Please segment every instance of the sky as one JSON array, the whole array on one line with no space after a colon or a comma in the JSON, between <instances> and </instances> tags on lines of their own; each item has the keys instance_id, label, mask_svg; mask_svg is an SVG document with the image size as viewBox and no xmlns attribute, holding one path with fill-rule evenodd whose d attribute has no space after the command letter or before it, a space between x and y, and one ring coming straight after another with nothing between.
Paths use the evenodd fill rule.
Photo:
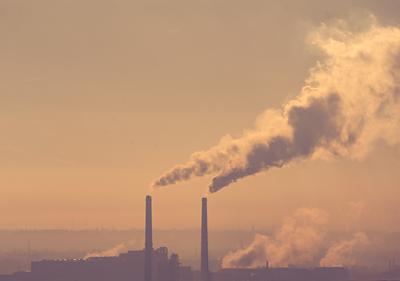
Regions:
<instances>
[{"instance_id":1,"label":"sky","mask_svg":"<svg viewBox=\"0 0 400 281\"><path fill-rule=\"evenodd\" d=\"M144 196L150 192L150 183L171 167L188 159L192 152L206 149L214 145L226 134L237 136L245 129L253 127L257 116L267 108L278 107L298 94L320 54L307 44L307 36L314 27L338 18L359 22L372 12L383 25L400 26L398 15L400 4L398 0L368 1L314 1L310 0L290 1L227 1L191 1L171 0L133 1L1 0L0 5L0 128L2 135L0 142L0 228L141 228L144 220ZM226 189L209 197L210 227L217 229L271 228L299 207L323 208L334 217L331 227L335 229L356 228L391 231L398 230L400 147L379 143L364 160L307 161L296 163L282 169L275 169L241 181ZM202 178L154 191L154 227L165 229L197 228L200 220L200 197L204 195L211 178ZM359 213L357 221L348 219Z\"/></svg>"}]
</instances>

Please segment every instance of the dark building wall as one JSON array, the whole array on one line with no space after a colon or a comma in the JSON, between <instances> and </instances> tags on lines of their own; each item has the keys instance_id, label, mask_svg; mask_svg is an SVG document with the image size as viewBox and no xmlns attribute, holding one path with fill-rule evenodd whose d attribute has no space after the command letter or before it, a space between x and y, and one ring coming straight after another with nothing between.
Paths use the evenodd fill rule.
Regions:
<instances>
[{"instance_id":1,"label":"dark building wall","mask_svg":"<svg viewBox=\"0 0 400 281\"><path fill-rule=\"evenodd\" d=\"M182 281L193 281L194 279L194 274L190 267L184 266L180 267L179 268L179 280Z\"/></svg>"}]
</instances>

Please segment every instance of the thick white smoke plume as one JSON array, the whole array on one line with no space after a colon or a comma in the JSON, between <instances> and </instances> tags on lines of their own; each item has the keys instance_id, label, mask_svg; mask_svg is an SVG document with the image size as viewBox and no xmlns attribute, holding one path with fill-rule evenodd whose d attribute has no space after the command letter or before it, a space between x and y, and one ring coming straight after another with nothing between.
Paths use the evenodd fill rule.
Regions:
<instances>
[{"instance_id":1,"label":"thick white smoke plume","mask_svg":"<svg viewBox=\"0 0 400 281\"><path fill-rule=\"evenodd\" d=\"M254 240L249 247L230 253L223 258L222 266L225 268L251 268L265 266L267 261L272 266L286 266L290 265L303 266L309 266L315 264L324 239L324 226L327 221L327 214L321 210L304 208L296 211L294 215L286 219L281 227L273 237L257 234Z\"/></svg>"},{"instance_id":2,"label":"thick white smoke plume","mask_svg":"<svg viewBox=\"0 0 400 281\"><path fill-rule=\"evenodd\" d=\"M362 31L352 32L343 21L332 25L321 25L310 37L311 43L324 53L324 59L320 61L312 68L303 88L298 96L278 110L267 110L254 130L245 133L242 137L235 139L228 136L222 139L219 144L208 150L194 153L188 162L177 166L152 183L154 187L162 187L193 178L216 173L209 188L209 192L215 192L242 178L276 167L282 167L294 160L332 156L359 158L367 153L373 143L380 138L391 144L398 143L400 134L400 28L380 26L371 16L371 25Z\"/></svg>"},{"instance_id":3,"label":"thick white smoke plume","mask_svg":"<svg viewBox=\"0 0 400 281\"><path fill-rule=\"evenodd\" d=\"M320 266L355 266L357 263L356 255L355 251L359 250L362 247L368 244L369 242L368 238L365 234L361 233L356 233L351 240L341 241L336 243L329 248L326 255L320 262Z\"/></svg>"},{"instance_id":4,"label":"thick white smoke plume","mask_svg":"<svg viewBox=\"0 0 400 281\"><path fill-rule=\"evenodd\" d=\"M89 253L85 255L84 259L87 259L97 257L108 257L117 256L121 253L125 252L132 248L135 244L135 241L128 241L130 242L121 243L109 249L106 249L106 250Z\"/></svg>"},{"instance_id":5,"label":"thick white smoke plume","mask_svg":"<svg viewBox=\"0 0 400 281\"><path fill-rule=\"evenodd\" d=\"M362 233L355 233L352 239L340 241L330 244L327 240L325 228L328 222L328 215L323 210L317 209L304 208L296 211L293 216L286 219L283 224L273 237L257 234L254 240L248 247L234 251L229 253L222 259L222 268L254 268L266 266L266 263L273 267L285 267L290 265L304 267L311 267L316 265L325 266L353 266L357 264L359 253L369 242L368 237Z\"/></svg>"}]
</instances>

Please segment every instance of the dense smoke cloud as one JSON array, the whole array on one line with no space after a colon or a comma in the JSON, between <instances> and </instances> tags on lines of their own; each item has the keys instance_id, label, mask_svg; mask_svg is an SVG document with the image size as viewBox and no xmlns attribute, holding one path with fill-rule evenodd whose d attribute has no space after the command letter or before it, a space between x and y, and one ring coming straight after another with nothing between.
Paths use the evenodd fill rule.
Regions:
<instances>
[{"instance_id":1,"label":"dense smoke cloud","mask_svg":"<svg viewBox=\"0 0 400 281\"><path fill-rule=\"evenodd\" d=\"M304 208L296 211L293 216L286 219L283 224L273 237L257 234L254 240L248 247L228 253L223 259L222 264L222 268L255 268L265 266L267 262L271 267L284 267L292 265L295 266L308 267L317 265L326 266L352 266L356 264L358 257L356 251L360 251L365 246L369 243L366 235L362 233L357 233L349 240L338 241L332 244L327 241L325 227L328 222L328 215L323 211L319 209L315 209Z\"/></svg>"},{"instance_id":2,"label":"dense smoke cloud","mask_svg":"<svg viewBox=\"0 0 400 281\"><path fill-rule=\"evenodd\" d=\"M253 242L246 248L230 253L223 258L222 266L225 268L251 268L265 266L267 261L272 266L285 266L289 265L304 266L309 266L315 263L316 258L322 245L325 233L323 228L327 221L327 214L321 210L304 208L296 211L293 216L286 219L281 227L273 237L257 234Z\"/></svg>"},{"instance_id":3,"label":"dense smoke cloud","mask_svg":"<svg viewBox=\"0 0 400 281\"><path fill-rule=\"evenodd\" d=\"M352 31L345 23L340 21L332 25L322 25L310 34L310 43L323 52L324 58L312 68L303 88L298 96L287 103L279 110L267 110L260 119L255 129L245 133L242 137L235 139L228 136L222 139L219 144L208 150L194 153L187 163L176 166L153 183L153 187L162 187L205 175L216 174L209 188L209 192L215 192L242 178L276 167L281 167L297 159L322 158L337 156L359 158L365 155L376 140L382 139L391 145L399 141L400 127L400 28L380 26L371 15L371 22L368 27L357 31Z\"/></svg>"}]
</instances>

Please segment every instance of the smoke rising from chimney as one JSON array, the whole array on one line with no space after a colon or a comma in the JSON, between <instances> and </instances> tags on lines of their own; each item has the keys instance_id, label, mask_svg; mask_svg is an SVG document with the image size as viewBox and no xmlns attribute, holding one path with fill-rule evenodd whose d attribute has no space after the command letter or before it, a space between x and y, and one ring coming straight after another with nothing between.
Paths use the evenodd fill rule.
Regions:
<instances>
[{"instance_id":1,"label":"smoke rising from chimney","mask_svg":"<svg viewBox=\"0 0 400 281\"><path fill-rule=\"evenodd\" d=\"M310 35L310 43L324 53L324 58L313 67L299 95L287 103L279 110L267 110L259 120L255 129L246 132L240 138L224 137L219 144L208 150L194 153L187 163L177 165L153 183L153 187L161 187L188 180L194 177L216 174L209 187L210 193L215 192L241 179L275 167L282 167L295 160L312 158L343 157L360 158L366 154L377 140L382 139L391 144L399 143L400 136L400 28L380 26L371 15L371 22L368 28L361 31L354 32L342 21L332 25L323 24Z\"/></svg>"}]
</instances>

